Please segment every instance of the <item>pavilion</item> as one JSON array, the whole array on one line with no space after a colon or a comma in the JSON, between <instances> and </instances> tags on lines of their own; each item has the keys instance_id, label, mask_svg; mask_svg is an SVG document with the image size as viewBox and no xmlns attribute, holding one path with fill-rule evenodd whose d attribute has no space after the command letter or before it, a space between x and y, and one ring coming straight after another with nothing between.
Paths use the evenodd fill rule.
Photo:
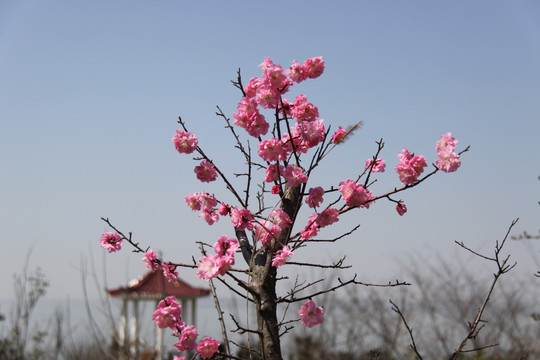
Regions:
<instances>
[{"instance_id":1,"label":"pavilion","mask_svg":"<svg viewBox=\"0 0 540 360\"><path fill-rule=\"evenodd\" d=\"M197 288L191 286L177 277L175 280L171 281L159 270L148 271L142 278L131 280L127 286L106 290L110 297L120 298L122 301L122 311L120 323L120 338L122 349L122 353L125 359L137 359L139 356L139 303L142 301L154 301L157 308L158 302L168 296L175 296L181 303L184 317L190 313L190 321L185 319L186 323L195 325L196 315L196 299L199 297L208 296L211 290L204 288ZM155 339L155 358L161 360L162 356L163 334L163 330L156 326ZM128 303L132 302L131 330L131 334L128 333ZM189 303L189 310L187 311Z\"/></svg>"}]
</instances>

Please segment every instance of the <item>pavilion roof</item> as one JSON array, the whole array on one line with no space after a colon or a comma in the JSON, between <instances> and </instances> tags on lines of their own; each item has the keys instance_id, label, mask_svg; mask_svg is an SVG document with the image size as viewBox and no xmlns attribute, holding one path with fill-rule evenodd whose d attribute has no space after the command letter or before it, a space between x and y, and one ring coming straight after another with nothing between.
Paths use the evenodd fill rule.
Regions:
<instances>
[{"instance_id":1,"label":"pavilion roof","mask_svg":"<svg viewBox=\"0 0 540 360\"><path fill-rule=\"evenodd\" d=\"M152 299L162 298L166 296L174 296L178 298L190 298L208 296L211 290L204 288L199 288L193 287L177 277L176 280L171 281L163 275L163 272L159 270L154 270L146 273L142 278L131 280L127 286L120 287L113 289L107 289L108 294L113 297L143 298Z\"/></svg>"}]
</instances>

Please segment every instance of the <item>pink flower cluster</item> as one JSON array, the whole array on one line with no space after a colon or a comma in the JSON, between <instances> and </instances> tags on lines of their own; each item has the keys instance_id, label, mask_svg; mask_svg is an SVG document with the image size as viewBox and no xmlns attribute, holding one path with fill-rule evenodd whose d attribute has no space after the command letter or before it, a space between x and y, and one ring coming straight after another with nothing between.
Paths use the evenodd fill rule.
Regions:
<instances>
[{"instance_id":1,"label":"pink flower cluster","mask_svg":"<svg viewBox=\"0 0 540 360\"><path fill-rule=\"evenodd\" d=\"M271 139L260 141L258 148L258 153L260 157L264 160L269 162L276 161L282 161L286 160L289 154L289 148L286 143L277 138L271 138Z\"/></svg>"},{"instance_id":2,"label":"pink flower cluster","mask_svg":"<svg viewBox=\"0 0 540 360\"><path fill-rule=\"evenodd\" d=\"M175 332L179 332L185 325L181 318L182 312L181 305L177 301L177 300L174 296L170 296L160 301L157 307L152 316L153 320L159 328L169 328Z\"/></svg>"},{"instance_id":3,"label":"pink flower cluster","mask_svg":"<svg viewBox=\"0 0 540 360\"><path fill-rule=\"evenodd\" d=\"M319 77L324 72L325 63L322 59L322 57L316 57L305 60L303 64L298 64L295 59L290 68L286 70L286 73L293 82L299 83L309 78L312 79Z\"/></svg>"},{"instance_id":4,"label":"pink flower cluster","mask_svg":"<svg viewBox=\"0 0 540 360\"><path fill-rule=\"evenodd\" d=\"M307 97L302 94L295 98L295 102L290 107L290 116L297 119L299 123L305 122L309 122L317 120L319 116L319 112L317 107L311 103L307 101Z\"/></svg>"},{"instance_id":5,"label":"pink flower cluster","mask_svg":"<svg viewBox=\"0 0 540 360\"><path fill-rule=\"evenodd\" d=\"M285 245L282 249L277 251L272 261L272 266L276 267L276 268L280 266L285 264L288 259L293 253L289 248L289 247Z\"/></svg>"},{"instance_id":6,"label":"pink flower cluster","mask_svg":"<svg viewBox=\"0 0 540 360\"><path fill-rule=\"evenodd\" d=\"M307 300L301 307L297 314L301 317L302 325L310 328L323 322L324 320L324 309L321 307L317 307L312 300Z\"/></svg>"},{"instance_id":7,"label":"pink flower cluster","mask_svg":"<svg viewBox=\"0 0 540 360\"><path fill-rule=\"evenodd\" d=\"M338 221L339 211L334 208L327 208L320 213L315 212L308 218L308 223L304 229L300 231L300 236L302 240L308 240L318 234L319 229L333 224Z\"/></svg>"},{"instance_id":8,"label":"pink flower cluster","mask_svg":"<svg viewBox=\"0 0 540 360\"><path fill-rule=\"evenodd\" d=\"M285 167L277 163L273 163L266 167L268 168L266 170L265 182L279 182L280 176L283 176L288 186L295 187L307 182L308 178L306 174L303 171L303 169L295 165L288 165Z\"/></svg>"},{"instance_id":9,"label":"pink flower cluster","mask_svg":"<svg viewBox=\"0 0 540 360\"><path fill-rule=\"evenodd\" d=\"M248 134L254 137L258 137L267 133L269 128L269 125L262 114L261 115L257 107L257 102L253 99L247 98L243 98L240 102L237 107L237 113L233 113L234 120L234 124L246 130ZM249 86L251 82L247 84Z\"/></svg>"},{"instance_id":10,"label":"pink flower cluster","mask_svg":"<svg viewBox=\"0 0 540 360\"><path fill-rule=\"evenodd\" d=\"M150 249L146 252L144 257L141 259L145 262L146 266L145 265L146 269L156 270L159 269L159 265L156 252L155 251Z\"/></svg>"},{"instance_id":11,"label":"pink flower cluster","mask_svg":"<svg viewBox=\"0 0 540 360\"><path fill-rule=\"evenodd\" d=\"M170 282L176 280L178 276L178 272L176 269L176 265L169 263L163 262L161 265L161 270L163 271L163 275L167 278L168 282Z\"/></svg>"},{"instance_id":12,"label":"pink flower cluster","mask_svg":"<svg viewBox=\"0 0 540 360\"><path fill-rule=\"evenodd\" d=\"M436 164L439 169L445 172L453 172L457 170L461 164L460 155L454 152L456 145L457 147L458 140L453 137L450 132L448 134L442 135L436 145L437 157Z\"/></svg>"},{"instance_id":13,"label":"pink flower cluster","mask_svg":"<svg viewBox=\"0 0 540 360\"><path fill-rule=\"evenodd\" d=\"M239 230L244 230L246 229L250 231L253 230L254 225L254 221L253 216L248 209L239 209L235 207L230 210L230 215L233 226Z\"/></svg>"},{"instance_id":14,"label":"pink flower cluster","mask_svg":"<svg viewBox=\"0 0 540 360\"><path fill-rule=\"evenodd\" d=\"M216 340L209 337L205 337L197 346L196 352L200 355L202 359L206 359L210 358L216 353L217 353L219 348L220 342Z\"/></svg>"},{"instance_id":15,"label":"pink flower cluster","mask_svg":"<svg viewBox=\"0 0 540 360\"><path fill-rule=\"evenodd\" d=\"M197 276L202 279L209 280L219 275L224 275L231 266L235 264L235 260L234 255L239 246L237 239L229 238L223 234L213 246L216 254L209 254L202 257L197 266L198 267Z\"/></svg>"},{"instance_id":16,"label":"pink flower cluster","mask_svg":"<svg viewBox=\"0 0 540 360\"><path fill-rule=\"evenodd\" d=\"M386 167L385 160L381 158L375 160L375 164L373 166L373 159L370 159L366 160L365 168L371 168L371 171L374 172L381 172L381 173L385 171L385 165Z\"/></svg>"},{"instance_id":17,"label":"pink flower cluster","mask_svg":"<svg viewBox=\"0 0 540 360\"><path fill-rule=\"evenodd\" d=\"M283 210L279 209L274 209L269 215L268 219L261 222L257 222L254 227L255 230L254 235L254 239L261 242L264 246L270 246L275 238L280 235L281 232L286 229L292 224L291 220L287 214Z\"/></svg>"},{"instance_id":18,"label":"pink flower cluster","mask_svg":"<svg viewBox=\"0 0 540 360\"><path fill-rule=\"evenodd\" d=\"M306 203L309 207L314 208L319 207L323 200L324 190L322 187L317 187L313 188L309 188L309 195L305 200Z\"/></svg>"},{"instance_id":19,"label":"pink flower cluster","mask_svg":"<svg viewBox=\"0 0 540 360\"><path fill-rule=\"evenodd\" d=\"M307 177L300 167L289 165L285 167L277 163L281 161L286 161L291 155L294 150L298 153L304 153L324 140L325 132L323 121L318 119L319 112L316 106L309 102L305 95L298 95L292 104L281 96L287 93L292 85L310 78L316 78L323 73L325 64L321 57L317 57L306 60L303 64L298 64L295 60L288 70L284 71L282 67L267 57L261 65L263 75L259 78L253 78L244 86L245 97L241 99L237 106L237 112L233 114L235 125L245 129L251 136L259 137L268 133L269 125L259 111L259 107L266 109L276 109L282 114L297 120L296 124L286 133L282 136L260 141L258 148L258 154L263 160L273 163L267 166L265 180L267 182L279 182L282 175L288 186L294 187L307 182Z\"/></svg>"},{"instance_id":20,"label":"pink flower cluster","mask_svg":"<svg viewBox=\"0 0 540 360\"><path fill-rule=\"evenodd\" d=\"M398 158L400 162L395 169L399 176L400 181L405 185L411 185L415 183L424 170L427 165L423 155L415 155L409 152L409 150L404 148L398 155Z\"/></svg>"},{"instance_id":21,"label":"pink flower cluster","mask_svg":"<svg viewBox=\"0 0 540 360\"><path fill-rule=\"evenodd\" d=\"M108 250L109 253L114 252L121 250L122 240L121 236L118 233L114 232L107 232L103 234L102 235L100 241L100 245L104 248Z\"/></svg>"},{"instance_id":22,"label":"pink flower cluster","mask_svg":"<svg viewBox=\"0 0 540 360\"><path fill-rule=\"evenodd\" d=\"M179 338L179 342L175 343L174 345L177 350L181 352L184 351L190 351L194 350L197 346L197 342L196 341L198 334L195 326L189 325L182 328Z\"/></svg>"},{"instance_id":23,"label":"pink flower cluster","mask_svg":"<svg viewBox=\"0 0 540 360\"><path fill-rule=\"evenodd\" d=\"M342 195L342 197L348 207L362 207L369 208L370 204L370 201L373 197L372 192L364 187L362 184L358 184L350 179L341 182L338 188L339 191Z\"/></svg>"},{"instance_id":24,"label":"pink flower cluster","mask_svg":"<svg viewBox=\"0 0 540 360\"><path fill-rule=\"evenodd\" d=\"M185 197L186 204L194 211L202 211L199 217L203 218L209 225L211 225L219 220L219 216L217 206L218 202L215 197L205 192L191 194ZM219 210L221 213L222 209L220 206Z\"/></svg>"},{"instance_id":25,"label":"pink flower cluster","mask_svg":"<svg viewBox=\"0 0 540 360\"><path fill-rule=\"evenodd\" d=\"M196 328L192 325L186 325L182 320L182 311L181 306L174 296L170 296L160 301L152 316L154 321L159 328L170 328L173 332L179 338L179 342L173 344L179 352L196 350L199 355L204 359L210 358L217 352L220 344L217 340L207 337L202 340L197 344L196 340L198 335ZM175 359L183 360L186 356L174 356Z\"/></svg>"},{"instance_id":26,"label":"pink flower cluster","mask_svg":"<svg viewBox=\"0 0 540 360\"><path fill-rule=\"evenodd\" d=\"M153 271L160 269L169 282L176 280L178 276L178 272L176 269L176 265L167 262L163 262L157 259L156 251L149 249L145 254L145 255L142 259L146 265L146 269L150 269Z\"/></svg>"},{"instance_id":27,"label":"pink flower cluster","mask_svg":"<svg viewBox=\"0 0 540 360\"><path fill-rule=\"evenodd\" d=\"M199 165L195 167L194 171L198 180L202 182L211 182L216 180L217 178L217 172L213 164L207 160L203 160Z\"/></svg>"},{"instance_id":28,"label":"pink flower cluster","mask_svg":"<svg viewBox=\"0 0 540 360\"><path fill-rule=\"evenodd\" d=\"M184 153L189 154L195 151L198 144L198 141L196 137L193 133L187 132L183 130L177 129L177 134L173 136L172 140L175 146L176 150L180 153Z\"/></svg>"},{"instance_id":29,"label":"pink flower cluster","mask_svg":"<svg viewBox=\"0 0 540 360\"><path fill-rule=\"evenodd\" d=\"M287 185L291 187L295 187L307 182L308 178L306 174L304 174L303 169L295 165L288 165L284 168L282 176L286 179L287 183Z\"/></svg>"},{"instance_id":30,"label":"pink flower cluster","mask_svg":"<svg viewBox=\"0 0 540 360\"><path fill-rule=\"evenodd\" d=\"M345 137L348 133L348 131L340 126L339 126L338 130L332 135L332 139L334 144L338 144L343 142L345 138Z\"/></svg>"}]
</instances>

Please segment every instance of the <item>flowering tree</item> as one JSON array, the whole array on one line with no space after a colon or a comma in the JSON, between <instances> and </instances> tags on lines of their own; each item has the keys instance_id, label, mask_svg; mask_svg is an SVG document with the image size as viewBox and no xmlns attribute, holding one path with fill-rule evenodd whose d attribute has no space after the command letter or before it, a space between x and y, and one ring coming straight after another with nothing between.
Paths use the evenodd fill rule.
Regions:
<instances>
[{"instance_id":1,"label":"flowering tree","mask_svg":"<svg viewBox=\"0 0 540 360\"><path fill-rule=\"evenodd\" d=\"M160 269L170 278L177 277L177 267L197 268L197 276L208 281L213 293L223 336L221 357L237 358L231 353L221 309L213 282L216 278L236 295L245 298L253 307L257 316L257 327L253 330L239 319L232 318L238 332L256 334L259 338L261 358L271 360L282 359L280 339L297 321L309 328L324 321L324 310L313 300L319 295L352 284L375 285L358 281L356 276L346 281L340 281L322 290L314 290L314 282L295 286L285 294L277 295L278 268L286 264L297 266L315 266L327 269L345 268L343 259L333 264L311 264L288 261L295 254L314 241L334 242L356 231L359 225L330 240L316 239L320 229L335 224L344 213L368 209L380 199L395 203L397 214L404 215L408 208L398 197L400 193L416 186L439 171L454 172L461 165L460 156L467 148L456 154L457 140L448 132L435 143L436 159L431 172L425 172L428 163L423 155L417 155L404 148L397 156L398 162L395 168L401 185L377 195L373 193L373 177L385 171L386 161L380 156L385 144L380 140L374 153L351 179L337 179L331 187L323 188L312 174L314 170L328 154L348 140L361 123L332 131L319 116L318 108L302 93L290 101L286 97L295 84L321 76L326 64L320 56L301 63L295 62L286 70L267 57L261 65L263 76L250 79L244 86L240 73L233 83L242 95L232 122L218 106L218 114L224 121L245 161L245 172L236 176L246 179L241 189L234 185L231 176L200 147L196 135L190 132L182 118L178 122L180 126L172 140L177 151L182 154L195 154L195 176L203 183L221 180L235 203L226 203L224 197L202 191L187 195L185 201L209 226L228 216L235 236L223 235L212 245L200 242L202 256L196 264L186 264L158 259L155 251L141 246L116 228L108 219L104 219L114 231L102 235L101 245L111 252L120 250L123 241L130 243L136 250L145 254L143 259L149 269ZM173 296L161 301L153 316L155 323L162 328L170 328L179 340L175 346L179 351L194 350L204 359L215 356L220 342L206 337L197 343L197 329L182 322L182 309ZM278 307L283 304L285 312L296 305L297 316L278 318ZM244 136L257 144L257 156L253 156L250 142ZM310 209L311 215L305 216L299 210L304 206ZM382 286L397 286L405 283L397 281ZM239 266L238 256L244 260Z\"/></svg>"}]
</instances>

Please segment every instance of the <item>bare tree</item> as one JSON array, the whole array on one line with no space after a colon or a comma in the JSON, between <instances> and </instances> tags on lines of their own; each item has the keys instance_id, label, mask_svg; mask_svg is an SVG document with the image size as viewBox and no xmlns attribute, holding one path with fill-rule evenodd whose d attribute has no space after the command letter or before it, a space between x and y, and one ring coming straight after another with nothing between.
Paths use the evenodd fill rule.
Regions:
<instances>
[{"instance_id":1,"label":"bare tree","mask_svg":"<svg viewBox=\"0 0 540 360\"><path fill-rule=\"evenodd\" d=\"M346 294L328 294L326 302L333 305L335 319L324 323L318 332L310 332L310 343L321 345L326 352L334 356L344 349L349 351L349 359L362 359L362 355L379 352L386 359L410 359L479 358L484 357L502 359L535 359L540 357L540 346L537 340L540 336L540 318L536 314L538 307L537 302L540 292L532 277L520 279L514 274L505 275L506 281L499 283L500 272L507 273L513 265L506 256L501 255L503 242L497 242L494 256L486 256L495 266L496 272L483 274L473 269L471 263L477 255L466 262L440 257L421 257L417 254L412 254L408 262L402 263L400 273L408 274L413 285L399 289L399 296L390 289L366 292L361 288L349 288ZM334 337L345 339L348 334L350 339L345 347L328 340ZM317 346L310 346L315 352L305 356L318 356ZM291 352L296 353L297 344L293 344ZM389 305L388 298L394 299ZM492 288L496 279L496 286Z\"/></svg>"}]
</instances>

